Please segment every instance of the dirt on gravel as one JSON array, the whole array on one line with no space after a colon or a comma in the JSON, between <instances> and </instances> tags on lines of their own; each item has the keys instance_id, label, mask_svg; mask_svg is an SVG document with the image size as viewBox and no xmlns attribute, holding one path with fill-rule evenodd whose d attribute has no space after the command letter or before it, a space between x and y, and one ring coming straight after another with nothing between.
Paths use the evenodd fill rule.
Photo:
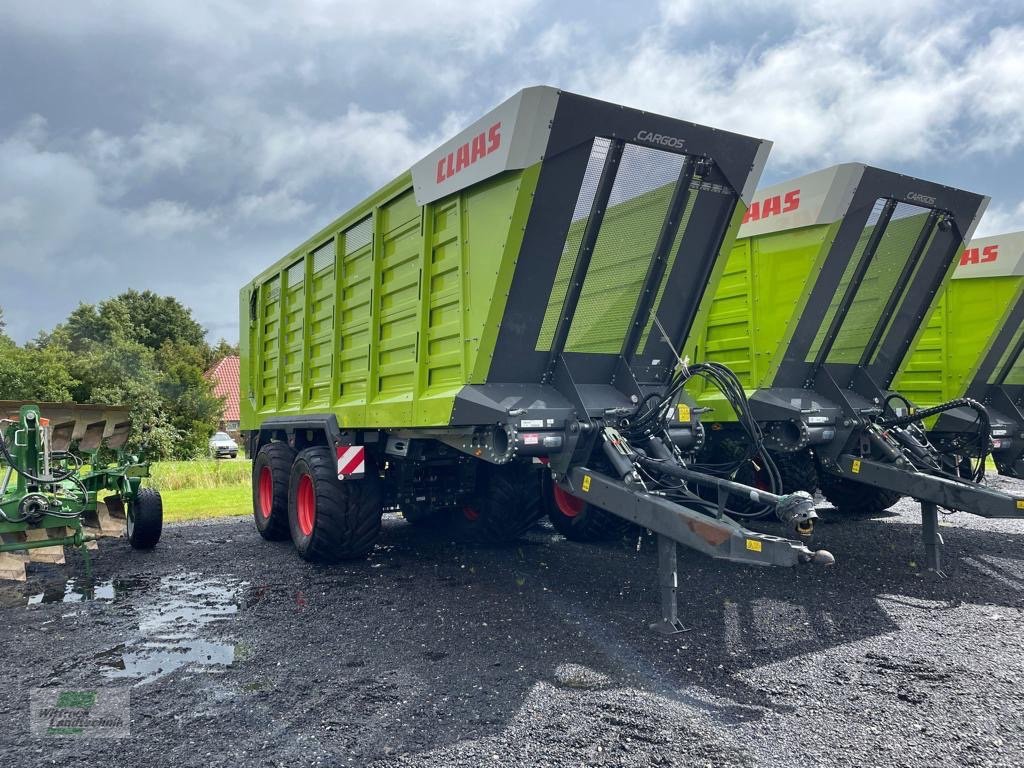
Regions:
<instances>
[{"instance_id":1,"label":"dirt on gravel","mask_svg":"<svg viewBox=\"0 0 1024 768\"><path fill-rule=\"evenodd\" d=\"M302 562L287 544L266 544L246 518L169 526L153 553L132 552L123 541L104 541L94 559L94 578L86 584L77 554L64 566L32 565L26 584L0 586L0 655L7 669L0 690L0 766L327 766L331 765L480 766L678 765L683 766L1021 766L1024 762L1024 611L1024 521L987 521L961 513L944 518L945 575L925 572L917 506L905 500L883 518L844 518L825 506L814 542L837 556L834 568L760 569L723 563L683 550L680 559L681 616L689 631L666 638L646 628L657 616L656 555L650 539L601 546L570 543L543 526L508 548L467 548L387 514L381 542L367 560L323 568ZM42 691L128 691L129 736L111 739L32 734L29 702Z\"/></svg>"}]
</instances>

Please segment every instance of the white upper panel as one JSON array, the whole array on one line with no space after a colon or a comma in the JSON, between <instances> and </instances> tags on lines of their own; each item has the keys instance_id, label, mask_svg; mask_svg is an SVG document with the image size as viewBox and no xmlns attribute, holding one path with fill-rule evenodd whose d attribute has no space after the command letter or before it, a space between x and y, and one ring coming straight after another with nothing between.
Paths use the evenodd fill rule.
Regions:
<instances>
[{"instance_id":1,"label":"white upper panel","mask_svg":"<svg viewBox=\"0 0 1024 768\"><path fill-rule=\"evenodd\" d=\"M551 125L558 99L558 90L547 86L536 86L521 90L414 165L411 169L416 200L419 205L430 203L504 171L525 168L542 160L549 140Z\"/></svg>"},{"instance_id":2,"label":"white upper panel","mask_svg":"<svg viewBox=\"0 0 1024 768\"><path fill-rule=\"evenodd\" d=\"M953 274L953 279L962 279L1003 276L1024 276L1024 231L1005 234L971 240L961 255L960 261Z\"/></svg>"},{"instance_id":3,"label":"white upper panel","mask_svg":"<svg viewBox=\"0 0 1024 768\"><path fill-rule=\"evenodd\" d=\"M797 228L832 223L842 218L848 209L865 168L864 164L848 163L834 166L794 179L757 190L753 196L738 234L739 238L761 235Z\"/></svg>"}]
</instances>

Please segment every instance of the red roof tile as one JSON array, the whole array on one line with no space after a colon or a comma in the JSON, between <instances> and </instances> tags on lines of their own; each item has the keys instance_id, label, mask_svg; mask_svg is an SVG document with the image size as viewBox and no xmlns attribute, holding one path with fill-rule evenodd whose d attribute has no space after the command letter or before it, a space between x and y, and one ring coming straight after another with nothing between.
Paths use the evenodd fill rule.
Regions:
<instances>
[{"instance_id":1,"label":"red roof tile","mask_svg":"<svg viewBox=\"0 0 1024 768\"><path fill-rule=\"evenodd\" d=\"M216 395L225 398L224 410L221 418L226 421L238 421L240 417L240 360L238 356L230 356L223 359L206 372L205 377L214 382L214 391Z\"/></svg>"}]
</instances>

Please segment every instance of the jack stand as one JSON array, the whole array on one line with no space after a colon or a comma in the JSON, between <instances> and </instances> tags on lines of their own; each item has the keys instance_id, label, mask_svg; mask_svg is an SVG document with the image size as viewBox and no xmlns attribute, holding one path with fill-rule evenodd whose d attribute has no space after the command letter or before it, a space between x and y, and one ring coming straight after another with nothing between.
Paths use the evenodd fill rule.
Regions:
<instances>
[{"instance_id":1,"label":"jack stand","mask_svg":"<svg viewBox=\"0 0 1024 768\"><path fill-rule=\"evenodd\" d=\"M690 630L678 620L677 609L677 593L678 583L677 560L677 543L666 536L658 533L658 576L662 613L662 619L658 622L651 625L651 629L663 635L671 635Z\"/></svg>"},{"instance_id":2,"label":"jack stand","mask_svg":"<svg viewBox=\"0 0 1024 768\"><path fill-rule=\"evenodd\" d=\"M922 528L922 534L925 550L925 561L927 569L936 573L941 576L945 576L942 570L942 555L944 543L938 528L938 507L933 503L921 502Z\"/></svg>"}]
</instances>

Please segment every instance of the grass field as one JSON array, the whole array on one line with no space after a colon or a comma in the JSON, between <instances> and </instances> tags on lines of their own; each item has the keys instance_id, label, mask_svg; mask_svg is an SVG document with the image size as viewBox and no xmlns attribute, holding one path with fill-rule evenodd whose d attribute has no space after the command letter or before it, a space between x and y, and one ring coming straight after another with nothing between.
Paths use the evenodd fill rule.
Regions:
<instances>
[{"instance_id":1,"label":"grass field","mask_svg":"<svg viewBox=\"0 0 1024 768\"><path fill-rule=\"evenodd\" d=\"M171 522L237 515L247 515L252 513L252 504L250 480L251 464L250 460L210 460L158 462L151 465L151 476L147 484L160 491L163 501L165 522Z\"/></svg>"},{"instance_id":2,"label":"grass field","mask_svg":"<svg viewBox=\"0 0 1024 768\"><path fill-rule=\"evenodd\" d=\"M163 502L165 522L173 522L239 515L248 515L252 513L252 500L250 484L245 484L208 488L180 489L161 491Z\"/></svg>"}]
</instances>

